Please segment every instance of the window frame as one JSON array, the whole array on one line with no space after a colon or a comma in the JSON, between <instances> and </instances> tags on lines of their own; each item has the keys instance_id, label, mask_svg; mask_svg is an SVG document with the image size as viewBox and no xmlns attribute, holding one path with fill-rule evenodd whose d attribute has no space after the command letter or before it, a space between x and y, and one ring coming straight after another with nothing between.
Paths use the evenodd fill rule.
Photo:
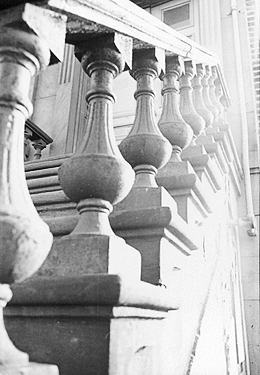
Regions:
<instances>
[{"instance_id":1,"label":"window frame","mask_svg":"<svg viewBox=\"0 0 260 375\"><path fill-rule=\"evenodd\" d=\"M175 24L171 26L167 25L170 27L197 42L200 43L199 24L199 6L194 5L194 0L173 0L168 2L161 5L156 6L151 8L151 14L158 18L163 22L163 13L168 10L169 10L188 4L190 5L190 21L189 25L185 25L181 24L186 21L183 21Z\"/></svg>"}]
</instances>

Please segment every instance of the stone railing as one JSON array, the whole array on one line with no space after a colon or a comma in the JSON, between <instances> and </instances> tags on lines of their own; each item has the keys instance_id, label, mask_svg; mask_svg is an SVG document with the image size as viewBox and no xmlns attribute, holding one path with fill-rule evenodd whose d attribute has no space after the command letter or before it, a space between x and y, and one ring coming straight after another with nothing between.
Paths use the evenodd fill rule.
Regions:
<instances>
[{"instance_id":1,"label":"stone railing","mask_svg":"<svg viewBox=\"0 0 260 375\"><path fill-rule=\"evenodd\" d=\"M30 120L29 119L25 121L24 140L24 161L28 161L30 156L31 144L34 149L35 149L34 160L38 160L41 158L42 154L42 150L46 148L46 146L52 143L53 139L35 124Z\"/></svg>"},{"instance_id":2,"label":"stone railing","mask_svg":"<svg viewBox=\"0 0 260 375\"><path fill-rule=\"evenodd\" d=\"M0 58L1 165L1 255L0 298L3 307L11 298L9 284L23 283L13 287L14 298L10 305L8 316L25 316L31 328L23 329L24 325L19 322L19 329L10 323L11 336L38 361L58 364L62 374L113 374L134 373L143 366L145 373L155 374L159 366L169 366L168 361L160 351L162 332L174 335L166 318L167 311L178 309L176 293L176 278L187 256L201 246L202 236L199 227L212 211L212 199L224 187L225 177L228 173L238 194L240 190L241 169L227 121L223 117L223 104L228 105L229 99L218 58L202 47L174 31L128 1L111 0L45 0L30 4L20 1L14 1L15 8L9 8L12 1L1 3L0 26ZM46 262L41 266L51 247L51 236L46 225L39 217L29 196L23 171L23 125L32 112L32 106L28 98L31 77L44 67L61 59L66 34L66 43L75 44L75 54L91 81L91 88L87 94L88 112L86 131L81 143L74 155L43 160L26 166L28 185L35 205L56 238ZM115 98L112 91L113 79L124 70L129 70L136 81L136 116L131 132L117 148L113 131L112 109ZM1 334L5 341L0 348L0 373L15 367L29 369L35 374L56 373L56 366L29 364L27 355L17 350L10 341L2 323ZM163 82L163 111L158 125L155 119L153 108L154 95L153 82L158 76ZM33 326L34 318L45 319L45 324L36 326L36 335ZM23 282L39 269L35 277ZM142 362L146 358L149 364ZM180 88L180 105L178 98Z\"/></svg>"}]
</instances>

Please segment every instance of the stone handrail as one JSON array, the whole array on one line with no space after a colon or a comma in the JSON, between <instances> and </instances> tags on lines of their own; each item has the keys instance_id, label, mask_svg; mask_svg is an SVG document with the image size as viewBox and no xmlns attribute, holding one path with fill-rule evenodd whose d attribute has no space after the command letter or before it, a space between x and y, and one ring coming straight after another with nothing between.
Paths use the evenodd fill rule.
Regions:
<instances>
[{"instance_id":1,"label":"stone handrail","mask_svg":"<svg viewBox=\"0 0 260 375\"><path fill-rule=\"evenodd\" d=\"M230 99L228 90L218 56L192 40L176 31L136 5L126 0L105 0L97 2L94 0L73 0L69 1L63 0L42 0L42 6L63 13L68 17L67 26L67 34L66 41L73 44L82 37L83 32L86 35L107 33L112 31L116 31L133 38L133 48L136 49L156 47L166 52L166 55L177 55L189 60L193 60L198 63L203 63L216 67L223 92L223 98L226 105L229 105ZM164 57L162 54L162 59L164 62Z\"/></svg>"}]
</instances>

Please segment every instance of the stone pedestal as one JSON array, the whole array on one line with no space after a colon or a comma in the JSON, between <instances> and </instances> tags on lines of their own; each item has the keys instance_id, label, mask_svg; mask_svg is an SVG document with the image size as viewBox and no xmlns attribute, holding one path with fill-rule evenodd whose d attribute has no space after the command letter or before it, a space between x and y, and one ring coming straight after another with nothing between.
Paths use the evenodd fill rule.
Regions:
<instances>
[{"instance_id":1,"label":"stone pedestal","mask_svg":"<svg viewBox=\"0 0 260 375\"><path fill-rule=\"evenodd\" d=\"M165 320L169 310L175 310L179 306L174 293L170 293L163 288L140 282L135 282L113 275L106 275L102 274L83 277L65 278L43 278L34 279L34 283L25 283L15 287L13 300L5 315L7 326L11 336L22 349L28 351L33 360L50 361L58 365L61 375L80 375L84 374L95 375L115 375L145 373L157 375L162 365L163 340L165 333Z\"/></svg>"},{"instance_id":2,"label":"stone pedestal","mask_svg":"<svg viewBox=\"0 0 260 375\"><path fill-rule=\"evenodd\" d=\"M182 268L182 263L187 255L193 250L197 249L197 238L189 230L189 226L178 213L177 204L166 190L162 187L157 187L153 188L134 188L126 199L116 206L114 211L111 215L111 224L116 233L125 239L127 243L139 250L142 257L142 267L141 276L142 280L155 284L162 284L173 287L175 280L174 270L178 270Z\"/></svg>"},{"instance_id":3,"label":"stone pedestal","mask_svg":"<svg viewBox=\"0 0 260 375\"><path fill-rule=\"evenodd\" d=\"M234 156L231 149L228 139L228 137L225 131L221 131L219 127L218 126L214 126L206 132L208 136L210 134L219 145L220 146L225 158L226 162L230 162L234 160Z\"/></svg>"},{"instance_id":4,"label":"stone pedestal","mask_svg":"<svg viewBox=\"0 0 260 375\"><path fill-rule=\"evenodd\" d=\"M182 154L182 160L189 161L199 177L202 183L206 186L211 187L212 192L215 193L216 191L221 189L222 183L222 176L217 165L206 152L204 146L200 145L195 146L191 146L185 149Z\"/></svg>"},{"instance_id":5,"label":"stone pedestal","mask_svg":"<svg viewBox=\"0 0 260 375\"><path fill-rule=\"evenodd\" d=\"M204 187L196 173L188 161L183 161L179 162L170 162L163 168L159 172L156 179L158 184L165 187L177 203L179 215L189 224L192 225L198 224L202 221L212 212L211 209L210 196L211 192Z\"/></svg>"},{"instance_id":6,"label":"stone pedestal","mask_svg":"<svg viewBox=\"0 0 260 375\"><path fill-rule=\"evenodd\" d=\"M219 143L214 141L214 137L210 134L206 135L202 135L198 137L196 143L199 145L203 145L208 154L212 157L211 158L218 167L219 170L222 175L226 174L228 171L228 163L227 165L228 160L224 152L223 146Z\"/></svg>"},{"instance_id":7,"label":"stone pedestal","mask_svg":"<svg viewBox=\"0 0 260 375\"><path fill-rule=\"evenodd\" d=\"M83 233L75 236L71 235L57 239L54 243L50 256L52 261L49 260L48 272L60 276L70 276L103 273L122 274L136 280L140 279L141 265L141 261L139 252L130 246L121 238L115 235L87 235Z\"/></svg>"}]
</instances>

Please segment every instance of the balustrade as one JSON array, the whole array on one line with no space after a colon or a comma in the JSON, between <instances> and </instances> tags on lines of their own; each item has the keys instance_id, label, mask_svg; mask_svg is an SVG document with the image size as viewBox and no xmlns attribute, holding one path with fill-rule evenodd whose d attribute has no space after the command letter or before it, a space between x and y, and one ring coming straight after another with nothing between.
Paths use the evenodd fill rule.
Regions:
<instances>
[{"instance_id":1,"label":"balustrade","mask_svg":"<svg viewBox=\"0 0 260 375\"><path fill-rule=\"evenodd\" d=\"M158 171L164 169L166 164L171 157L172 149L170 142L163 136L155 120L153 101L154 93L152 84L159 71L158 66L160 61L156 54L156 48L145 51L136 51L134 55L132 75L137 80L137 89L134 95L137 102L135 120L132 129L128 135L121 143L119 147L125 159L129 161L136 173L135 183L129 195L117 206L111 219L118 228L119 233L125 238L127 242L138 249L142 255L142 280L158 285L162 283L168 287L173 287L173 267L180 269L183 254L188 255L190 251L196 249L196 239L189 235L187 231L187 223L178 216L176 203L163 187L158 187L155 177ZM170 101L176 90L174 82L179 73L178 60L171 58L167 60L178 64L173 66L173 73L167 63L164 93L167 97L164 103L164 109L160 126L173 143L173 153L179 153L191 141L192 131L179 114L177 104ZM175 111L176 118L170 118L169 114ZM120 225L119 220L124 223L129 223L125 226ZM168 112L166 105L173 106ZM139 235L141 229L144 233Z\"/></svg>"},{"instance_id":2,"label":"balustrade","mask_svg":"<svg viewBox=\"0 0 260 375\"><path fill-rule=\"evenodd\" d=\"M172 145L173 149L171 158L164 168L159 171L157 178L158 185L165 187L176 201L178 206L178 212L186 222L194 225L195 219L198 220L198 217L205 218L211 211L208 194L204 189L198 178L189 161L182 161L180 154L191 142L193 135L192 128L185 122L180 113L178 96L179 91L177 87L177 80L182 73L184 65L182 60L178 57L167 57L166 62L166 74L162 75L164 85L162 90L163 98L163 108L161 117L159 121L159 126L162 132ZM190 212L196 212L195 216L191 215Z\"/></svg>"},{"instance_id":3,"label":"balustrade","mask_svg":"<svg viewBox=\"0 0 260 375\"><path fill-rule=\"evenodd\" d=\"M135 366L129 359L125 347L135 353L146 347L152 346L151 370L159 366L155 360L163 321L167 311L177 309L174 272L180 270L184 258L199 247L197 239L188 223L198 228L197 208L200 221L211 212L208 196L209 185L216 192L220 187L218 176L210 157L202 146L195 146L195 141L204 131L205 126L210 129L214 118L214 133L217 128L228 126L222 118L223 111L219 102L220 90L214 91L221 80L217 58L192 41L165 27L146 12L139 14L137 7L129 2L82 0L47 0L36 5L28 4L5 11L0 15L0 130L1 134L0 159L1 163L0 198L0 249L1 253L0 296L0 309L11 299L10 284L22 282L21 286L12 286L16 294L14 307L26 305L24 314L41 316L42 306L60 322L54 327L55 337L39 342L43 326L36 333L40 349L31 344L38 357L51 346L49 363L58 351L62 353L57 362L65 372L97 374L101 363L105 372L121 375L127 366L130 370ZM57 175L60 160L52 160L52 167L47 173L40 159L42 150L53 140L28 119L33 109L28 97L31 78L38 70L59 59L63 51L66 19L62 14L67 16L67 42L75 46L75 53L84 71L90 78L90 90L87 94L88 111L85 129L81 144L70 158L66 155ZM47 210L49 222L52 203L61 203L62 217L53 218L53 232L58 221L58 235L43 269L31 281L23 282L37 271L50 251L52 236L47 226L39 217L27 190L23 169L23 141L28 158L28 141L32 141L37 162L31 163L42 167L42 175L52 178ZM114 78L125 69L131 69L131 75L137 81L135 121L129 135L117 146L113 130L113 103L115 99L112 89ZM29 364L28 355L17 350L10 341L0 317L0 374L11 368L39 373L57 374L57 367ZM162 79L164 103L158 127L155 117L153 81L159 74ZM175 192L170 194L154 180L158 170L170 172L171 184L175 184ZM36 194L43 194L45 186L29 179L28 184ZM118 347L127 337L127 343L123 349L123 360L119 360ZM170 291L140 281L140 277L147 282L158 285L165 284ZM92 349L94 331L96 356L87 356ZM82 330L82 321L91 330L90 336ZM181 197L179 208L170 195ZM21 345L23 340L15 330L14 334ZM166 70L160 75L166 54ZM179 79L180 103L178 103L177 79ZM72 337L70 327L71 321L76 327ZM194 77L193 60L198 62ZM147 326L152 333L147 342ZM38 195L35 199L36 205L43 198ZM210 78L208 66L214 66L212 73ZM229 132L229 142L233 151L232 138ZM207 65L204 77L202 63ZM51 331L53 323L48 321L47 325ZM192 148L187 148L193 135ZM188 59L182 66L182 57Z\"/></svg>"}]
</instances>

